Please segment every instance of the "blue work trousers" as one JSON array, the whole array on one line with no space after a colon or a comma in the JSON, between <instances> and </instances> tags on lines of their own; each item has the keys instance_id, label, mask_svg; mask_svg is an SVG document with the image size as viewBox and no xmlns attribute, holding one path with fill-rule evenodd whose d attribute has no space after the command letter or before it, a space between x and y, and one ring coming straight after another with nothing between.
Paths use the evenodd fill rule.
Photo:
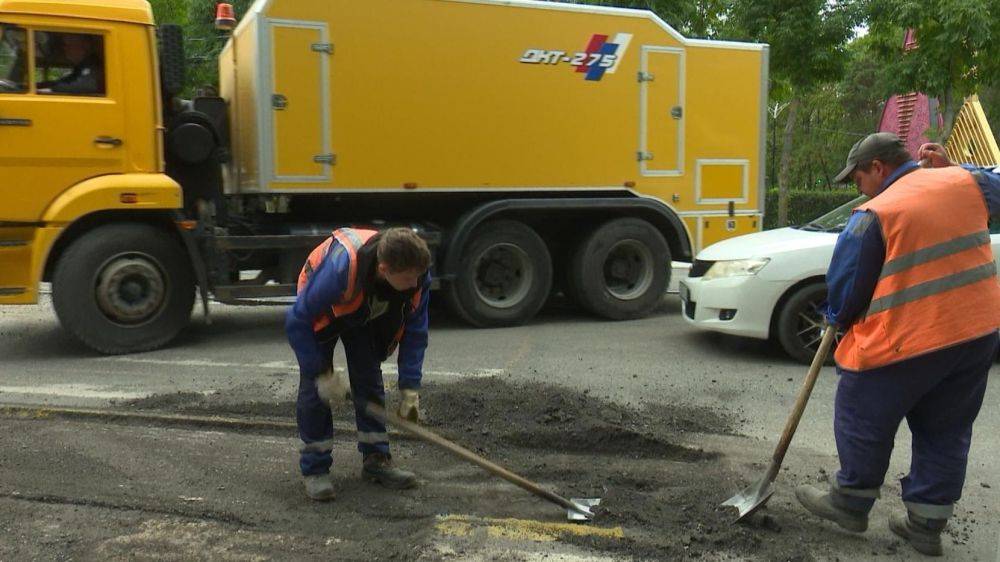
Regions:
<instances>
[{"instance_id":1,"label":"blue work trousers","mask_svg":"<svg viewBox=\"0 0 1000 562\"><path fill-rule=\"evenodd\" d=\"M973 424L982 405L989 371L997 354L998 335L991 335L881 368L857 372L837 368L840 378L835 401L834 431L841 465L833 487L853 510L868 512L877 498L887 470L897 431L902 419L906 419L912 434L912 459L909 473L901 480L903 500L912 513L931 519L947 519L952 513L953 504L960 498L965 478Z\"/></svg>"},{"instance_id":2,"label":"blue work trousers","mask_svg":"<svg viewBox=\"0 0 1000 562\"><path fill-rule=\"evenodd\" d=\"M355 413L358 436L358 450L364 455L376 452L389 453L388 434L383 421L367 414L366 405L370 400L385 408L385 394L379 358L374 351L373 342L370 332L365 326L346 330L339 335L339 339L343 342ZM326 402L320 398L314 377L302 375L300 379L296 410L299 435L304 444L301 450L300 468L303 475L327 474L332 463L333 429L331 410ZM337 338L333 338L323 343L326 365L331 365Z\"/></svg>"}]
</instances>

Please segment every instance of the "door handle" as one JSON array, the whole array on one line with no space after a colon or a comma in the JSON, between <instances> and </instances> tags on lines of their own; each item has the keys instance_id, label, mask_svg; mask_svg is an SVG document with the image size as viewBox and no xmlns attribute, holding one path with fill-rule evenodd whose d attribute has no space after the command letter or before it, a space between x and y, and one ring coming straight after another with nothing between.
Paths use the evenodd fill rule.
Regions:
<instances>
[{"instance_id":1,"label":"door handle","mask_svg":"<svg viewBox=\"0 0 1000 562\"><path fill-rule=\"evenodd\" d=\"M123 141L121 139L107 136L99 136L94 139L94 143L101 148L112 148L119 147L123 145Z\"/></svg>"},{"instance_id":2,"label":"door handle","mask_svg":"<svg viewBox=\"0 0 1000 562\"><path fill-rule=\"evenodd\" d=\"M31 126L32 122L30 119L14 118L4 118L0 117L0 126L13 126L26 127Z\"/></svg>"}]
</instances>

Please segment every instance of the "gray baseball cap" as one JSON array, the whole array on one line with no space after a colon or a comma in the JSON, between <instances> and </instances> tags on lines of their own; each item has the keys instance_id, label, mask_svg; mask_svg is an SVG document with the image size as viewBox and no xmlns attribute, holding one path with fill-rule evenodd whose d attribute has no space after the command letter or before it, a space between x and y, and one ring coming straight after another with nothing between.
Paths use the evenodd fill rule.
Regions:
<instances>
[{"instance_id":1,"label":"gray baseball cap","mask_svg":"<svg viewBox=\"0 0 1000 562\"><path fill-rule=\"evenodd\" d=\"M888 132L882 132L869 135L855 143L849 152L845 167L834 179L834 183L845 183L849 182L852 174L858 165L876 159L886 157L905 148L902 141L896 134Z\"/></svg>"}]
</instances>

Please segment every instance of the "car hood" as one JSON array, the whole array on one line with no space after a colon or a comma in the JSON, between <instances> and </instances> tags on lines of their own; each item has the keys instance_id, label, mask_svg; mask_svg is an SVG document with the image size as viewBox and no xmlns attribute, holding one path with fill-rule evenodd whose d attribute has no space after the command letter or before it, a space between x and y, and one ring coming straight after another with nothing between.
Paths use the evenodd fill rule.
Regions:
<instances>
[{"instance_id":1,"label":"car hood","mask_svg":"<svg viewBox=\"0 0 1000 562\"><path fill-rule=\"evenodd\" d=\"M783 254L803 252L819 249L823 249L827 255L831 255L839 233L810 231L794 228L782 228L735 237L716 243L701 251L697 256L698 260L715 261L757 258L766 258L775 259Z\"/></svg>"}]
</instances>

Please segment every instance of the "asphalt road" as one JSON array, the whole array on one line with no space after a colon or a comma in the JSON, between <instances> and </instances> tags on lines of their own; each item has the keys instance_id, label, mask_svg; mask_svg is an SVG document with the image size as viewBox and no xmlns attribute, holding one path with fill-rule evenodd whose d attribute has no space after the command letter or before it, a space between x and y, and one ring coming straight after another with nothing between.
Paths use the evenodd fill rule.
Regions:
<instances>
[{"instance_id":1,"label":"asphalt road","mask_svg":"<svg viewBox=\"0 0 1000 562\"><path fill-rule=\"evenodd\" d=\"M681 318L676 297L666 297L660 312L645 320L617 323L595 320L557 303L526 327L491 330L469 329L439 310L433 310L431 341L425 365L426 386L500 375L513 382L545 382L631 407L669 408L670 403L701 407L735 415L739 437L689 436L686 444L717 451L749 481L761 474L806 371L763 342L695 332ZM74 465L143 474L174 470L144 453L143 442L160 443L198 469L198 478L177 472L150 493L174 499L187 497L183 483L205 478L222 493L235 479L197 455L199 445L225 452L231 444L217 432L137 426L109 432L100 421L28 420L0 418L0 494L0 527L8 531L0 541L0 560L28 557L82 557L67 544L101 545L100 558L126 557L128 551L155 559L169 559L170 540L187 537L180 551L215 559L242 558L248 553L270 558L320 556L326 548L353 540L334 533L300 542L301 536L280 530L256 531L239 544L226 529L240 523L238 506L227 504L204 510L172 508L150 519L152 503L136 501L137 493L109 491L93 483L83 500L73 494ZM196 313L192 326L170 348L133 356L105 357L87 351L61 331L48 302L37 306L0 308L0 403L56 407L115 408L128 401L181 392L225 397L237 401L292 401L297 383L295 361L282 335L283 308L214 306L210 326ZM994 368L984 407L976 426L964 498L946 544L950 560L1000 561L1000 401L999 368ZM837 467L831 426L836 375L831 367L823 370L791 450L775 504L791 509L790 487ZM867 539L856 539L818 522L821 537L829 537L830 548L806 548L803 559L852 559L909 560L916 556L889 537L883 517L898 505L898 480L909 464L909 433L902 427L892 465ZM613 555L569 541L538 540L529 533L500 541L490 529L478 535L447 534L448 540L422 540L435 548L419 553L426 559L605 559ZM265 438L261 454L283 485L248 500L264 514L268 501L281 501L280 519L295 520L299 493L294 472L294 439L280 436ZM444 478L455 476L453 465L427 465L427 470ZM85 519L101 521L100 531L84 533L73 523ZM529 500L520 501L522 518L540 517ZM115 455L116 438L129 444L129 461ZM365 542L351 550L360 560L374 556ZM423 534L397 521L387 525L395 532ZM391 553L400 559L417 558L397 543ZM227 458L220 465L237 471L243 459ZM496 484L477 482L469 490L486 489ZM393 380L393 365L384 365L387 381ZM764 540L788 541L787 532ZM179 505L200 505L200 500L181 500ZM350 451L349 441L337 446ZM46 466L62 466L47 473Z\"/></svg>"}]
</instances>

